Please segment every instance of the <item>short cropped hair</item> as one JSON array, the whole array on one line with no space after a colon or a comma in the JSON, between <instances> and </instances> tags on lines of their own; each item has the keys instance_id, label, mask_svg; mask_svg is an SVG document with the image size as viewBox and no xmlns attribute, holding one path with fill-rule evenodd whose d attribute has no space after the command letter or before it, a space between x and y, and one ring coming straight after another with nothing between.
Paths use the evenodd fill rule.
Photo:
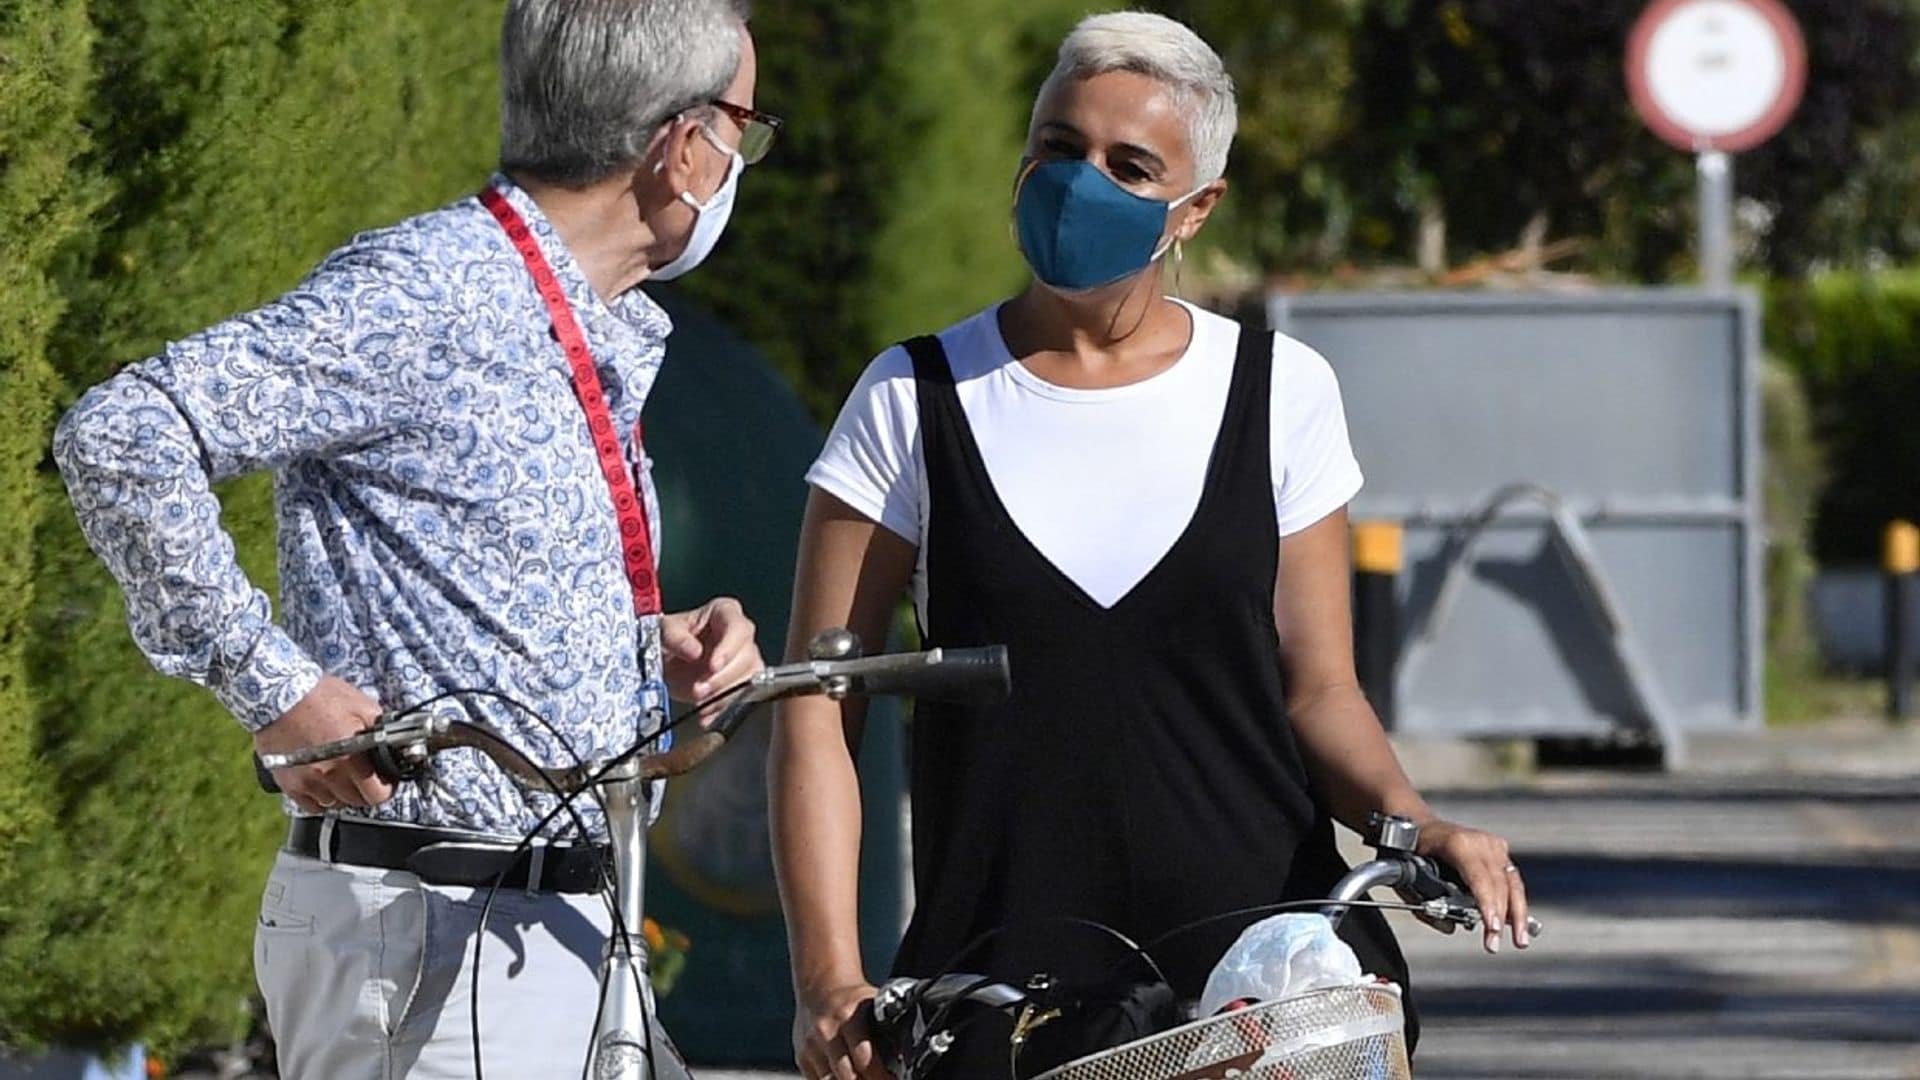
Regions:
<instances>
[{"instance_id":1,"label":"short cropped hair","mask_svg":"<svg viewBox=\"0 0 1920 1080\"><path fill-rule=\"evenodd\" d=\"M1237 128L1237 102L1234 84L1218 54L1190 28L1171 18L1147 12L1113 12L1085 17L1069 34L1060 47L1057 63L1036 97L1036 104L1059 79L1084 78L1113 71L1128 71L1148 76L1168 86L1177 104L1186 114L1197 185L1224 176L1230 148Z\"/></svg>"}]
</instances>

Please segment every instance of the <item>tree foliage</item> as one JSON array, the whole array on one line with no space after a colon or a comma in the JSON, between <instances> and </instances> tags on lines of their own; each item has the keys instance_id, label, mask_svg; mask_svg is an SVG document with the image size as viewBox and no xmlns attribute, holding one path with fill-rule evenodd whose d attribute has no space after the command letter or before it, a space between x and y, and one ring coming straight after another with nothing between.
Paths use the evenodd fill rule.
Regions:
<instances>
[{"instance_id":1,"label":"tree foliage","mask_svg":"<svg viewBox=\"0 0 1920 1080\"><path fill-rule=\"evenodd\" d=\"M1456 257L1510 249L1536 214L1544 217L1555 235L1587 238L1586 267L1628 280L1663 281L1688 273L1694 226L1692 158L1659 142L1631 111L1623 75L1625 45L1642 0L1370 0L1353 41L1355 74L1349 123L1338 150L1356 207L1352 250L1360 257L1404 259L1413 248L1419 215L1428 204L1444 212L1449 251ZM1915 63L1917 12L1902 0L1789 0L1806 33L1810 72L1805 100L1779 137L1736 159L1736 189L1748 208L1751 258L1774 273L1797 275L1826 260L1858 258L1868 245L1895 257L1912 253L1916 220L1912 207L1896 205L1890 176L1911 176L1912 165L1896 148L1920 99Z\"/></svg>"},{"instance_id":2,"label":"tree foliage","mask_svg":"<svg viewBox=\"0 0 1920 1080\"><path fill-rule=\"evenodd\" d=\"M709 268L678 283L745 333L799 388L817 417L830 418L867 360L893 340L945 326L1020 285L1023 270L1009 233L1011 187L1025 135L1027 111L1062 34L1086 9L1086 0L863 0L826 4L805 0L761 0L752 23L761 54L759 104L788 121L772 156L743 179L740 206Z\"/></svg>"},{"instance_id":3,"label":"tree foliage","mask_svg":"<svg viewBox=\"0 0 1920 1080\"><path fill-rule=\"evenodd\" d=\"M1829 478L1820 495L1813 530L1814 550L1824 563L1877 564L1882 529L1893 518L1920 519L1920 427L1913 423L1913 404L1920 401L1920 271L1828 272L1802 282L1779 282L1769 290L1768 346L1795 370L1811 402L1813 430L1824 450Z\"/></svg>"}]
</instances>

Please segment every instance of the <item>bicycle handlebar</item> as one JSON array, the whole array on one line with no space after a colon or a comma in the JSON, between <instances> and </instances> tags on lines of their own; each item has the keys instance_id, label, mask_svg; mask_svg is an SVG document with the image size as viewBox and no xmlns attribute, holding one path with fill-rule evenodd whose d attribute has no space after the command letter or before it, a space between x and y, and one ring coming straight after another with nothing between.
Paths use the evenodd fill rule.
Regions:
<instances>
[{"instance_id":1,"label":"bicycle handlebar","mask_svg":"<svg viewBox=\"0 0 1920 1080\"><path fill-rule=\"evenodd\" d=\"M833 697L894 695L985 704L1005 699L1011 688L1006 647L995 646L805 661L766 668L754 676L717 717L700 730L680 739L668 751L640 756L624 779L660 779L685 773L711 757L759 704L818 693ZM539 767L491 727L477 722L430 716L387 717L360 734L286 753L256 757L256 776L265 791L279 792L271 771L365 753L371 755L377 772L390 783L415 777L432 753L463 746L483 751L521 786L568 795L596 781L606 763L592 763L556 770Z\"/></svg>"},{"instance_id":2,"label":"bicycle handlebar","mask_svg":"<svg viewBox=\"0 0 1920 1080\"><path fill-rule=\"evenodd\" d=\"M897 695L947 702L988 704L1004 700L1011 691L1010 674L1005 646L984 647L882 656L839 663L844 676L850 679L849 694L867 696Z\"/></svg>"}]
</instances>

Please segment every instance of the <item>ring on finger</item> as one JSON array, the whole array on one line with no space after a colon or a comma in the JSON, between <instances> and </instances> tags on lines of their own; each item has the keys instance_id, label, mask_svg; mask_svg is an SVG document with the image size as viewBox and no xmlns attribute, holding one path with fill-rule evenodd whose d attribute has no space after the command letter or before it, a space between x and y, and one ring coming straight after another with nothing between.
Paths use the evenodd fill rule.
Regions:
<instances>
[{"instance_id":1,"label":"ring on finger","mask_svg":"<svg viewBox=\"0 0 1920 1080\"><path fill-rule=\"evenodd\" d=\"M1508 863L1504 868L1504 872L1508 874L1515 874L1519 873L1518 867L1512 863Z\"/></svg>"}]
</instances>

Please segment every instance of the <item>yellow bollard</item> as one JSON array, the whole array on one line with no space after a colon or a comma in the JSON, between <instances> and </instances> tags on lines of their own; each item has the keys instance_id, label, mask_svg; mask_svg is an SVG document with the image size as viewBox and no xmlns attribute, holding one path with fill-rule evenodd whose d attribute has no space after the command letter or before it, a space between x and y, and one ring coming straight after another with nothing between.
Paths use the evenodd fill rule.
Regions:
<instances>
[{"instance_id":1,"label":"yellow bollard","mask_svg":"<svg viewBox=\"0 0 1920 1080\"><path fill-rule=\"evenodd\" d=\"M1352 525L1353 562L1356 572L1396 575L1402 571L1404 559L1403 528L1399 523L1380 521L1361 521Z\"/></svg>"},{"instance_id":2,"label":"yellow bollard","mask_svg":"<svg viewBox=\"0 0 1920 1080\"><path fill-rule=\"evenodd\" d=\"M1905 575L1920 573L1920 526L1904 520L1895 520L1886 527L1883 539L1883 568L1888 575Z\"/></svg>"},{"instance_id":3,"label":"yellow bollard","mask_svg":"<svg viewBox=\"0 0 1920 1080\"><path fill-rule=\"evenodd\" d=\"M1915 610L1920 607L1920 528L1902 519L1887 525L1883 539L1883 567L1885 574L1885 668L1888 685L1887 713L1890 719L1903 722L1913 714L1913 691L1916 669L1920 664L1912 631Z\"/></svg>"},{"instance_id":4,"label":"yellow bollard","mask_svg":"<svg viewBox=\"0 0 1920 1080\"><path fill-rule=\"evenodd\" d=\"M1397 579L1404 566L1404 531L1400 523L1380 521L1355 522L1351 528L1353 565L1355 648L1356 674L1383 727L1394 729L1396 703L1394 693L1400 634L1398 611Z\"/></svg>"}]
</instances>

